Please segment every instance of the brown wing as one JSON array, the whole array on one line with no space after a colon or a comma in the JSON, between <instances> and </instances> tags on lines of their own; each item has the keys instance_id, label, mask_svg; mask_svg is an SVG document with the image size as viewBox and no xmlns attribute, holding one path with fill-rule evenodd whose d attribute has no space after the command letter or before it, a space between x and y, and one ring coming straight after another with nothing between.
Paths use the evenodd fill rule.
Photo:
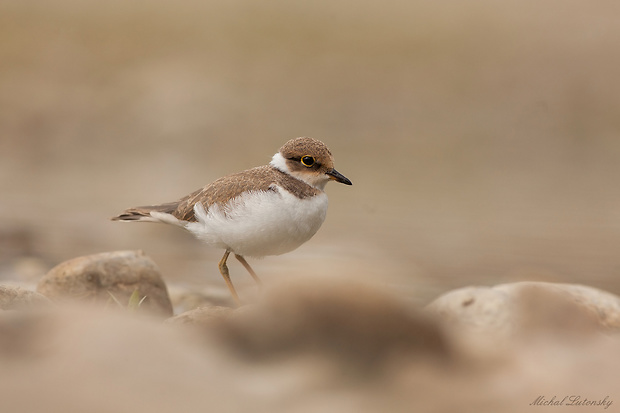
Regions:
<instances>
[{"instance_id":1,"label":"brown wing","mask_svg":"<svg viewBox=\"0 0 620 413\"><path fill-rule=\"evenodd\" d=\"M267 191L274 182L278 171L271 167L267 166L262 166L220 178L203 188L194 192L178 201L176 209L171 213L177 218L184 221L196 221L194 214L194 204L201 202L207 210L212 204L218 204L222 205L243 193L251 190L258 191Z\"/></svg>"},{"instance_id":2,"label":"brown wing","mask_svg":"<svg viewBox=\"0 0 620 413\"><path fill-rule=\"evenodd\" d=\"M158 205L136 207L128 209L123 213L111 220L130 221L147 221L151 219L150 212L154 211L171 214L179 220L191 222L197 221L194 215L194 205L200 201L207 209L214 204L223 204L249 190L259 190L268 191L281 172L270 166L261 166L221 178L202 188L184 197L177 201Z\"/></svg>"},{"instance_id":3,"label":"brown wing","mask_svg":"<svg viewBox=\"0 0 620 413\"><path fill-rule=\"evenodd\" d=\"M194 205L200 202L207 209L214 204L225 204L232 199L247 191L262 191L277 190L272 187L274 183L295 194L301 198L314 195L320 192L315 188L271 166L266 165L223 177L200 189L182 198L178 201L159 205L131 208L111 220L134 221L153 221L150 212L155 211L170 214L182 221L193 222L197 221L194 212Z\"/></svg>"}]
</instances>

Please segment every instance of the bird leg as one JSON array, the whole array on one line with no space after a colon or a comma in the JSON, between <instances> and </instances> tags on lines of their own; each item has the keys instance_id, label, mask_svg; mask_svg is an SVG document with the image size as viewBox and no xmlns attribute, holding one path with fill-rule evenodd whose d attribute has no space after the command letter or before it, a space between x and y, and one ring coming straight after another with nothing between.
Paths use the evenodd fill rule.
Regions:
<instances>
[{"instance_id":1,"label":"bird leg","mask_svg":"<svg viewBox=\"0 0 620 413\"><path fill-rule=\"evenodd\" d=\"M260 279L254 271L247 262L243 256L235 254L235 256L237 259L246 269L254 279L259 286L262 286L262 283Z\"/></svg>"},{"instance_id":2,"label":"bird leg","mask_svg":"<svg viewBox=\"0 0 620 413\"><path fill-rule=\"evenodd\" d=\"M226 262L231 251L226 250L223 256L218 265L220 271L238 307L240 305L240 301L237 293L231 281L228 269Z\"/></svg>"}]
</instances>

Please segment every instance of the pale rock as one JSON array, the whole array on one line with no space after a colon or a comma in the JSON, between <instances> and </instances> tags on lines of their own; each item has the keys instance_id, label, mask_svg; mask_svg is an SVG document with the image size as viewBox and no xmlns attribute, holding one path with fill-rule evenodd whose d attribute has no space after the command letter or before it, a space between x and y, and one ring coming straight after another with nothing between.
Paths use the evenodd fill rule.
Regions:
<instances>
[{"instance_id":1,"label":"pale rock","mask_svg":"<svg viewBox=\"0 0 620 413\"><path fill-rule=\"evenodd\" d=\"M146 297L140 305L138 310L167 317L172 315L172 307L166 286L155 263L141 251L116 251L75 258L64 262L51 269L38 283L37 291L54 301L71 300L78 300L90 302L101 302L116 306L118 302L125 307L129 307L129 301L132 294L136 291L140 299Z\"/></svg>"},{"instance_id":2,"label":"pale rock","mask_svg":"<svg viewBox=\"0 0 620 413\"><path fill-rule=\"evenodd\" d=\"M508 337L525 332L535 332L546 331L582 333L595 330L604 331L616 330L620 328L620 297L595 288L581 285L540 282L520 282L489 287L467 287L451 291L439 297L427 306L427 310L439 316L449 323L472 331Z\"/></svg>"}]
</instances>

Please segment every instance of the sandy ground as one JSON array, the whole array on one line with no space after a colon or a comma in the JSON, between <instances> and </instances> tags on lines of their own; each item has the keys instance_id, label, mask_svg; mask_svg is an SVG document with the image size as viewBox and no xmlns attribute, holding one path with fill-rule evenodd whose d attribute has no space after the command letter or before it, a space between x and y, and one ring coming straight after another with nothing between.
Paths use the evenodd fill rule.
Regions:
<instances>
[{"instance_id":1,"label":"sandy ground","mask_svg":"<svg viewBox=\"0 0 620 413\"><path fill-rule=\"evenodd\" d=\"M439 7L431 2L352 5L346 2L321 2L306 6L277 2L260 7L245 3L152 2L146 10L133 2L7 2L2 6L0 101L0 226L6 245L2 257L8 278L16 257L35 256L47 267L78 255L116 249L143 249L159 263L167 279L194 283L219 282L215 264L222 252L206 249L177 229L110 223L107 218L130 206L176 199L224 174L265 163L284 141L299 134L317 137L330 144L339 169L355 183L353 187L329 185L330 213L324 227L311 242L288 256L268 258L253 264L267 278L314 272L325 274L358 273L425 296L462 285L526 279L577 281L619 292L617 246L620 236L618 173L618 73L620 58L615 50L620 31L611 19L615 6L609 3L451 2Z\"/></svg>"},{"instance_id":2,"label":"sandy ground","mask_svg":"<svg viewBox=\"0 0 620 413\"><path fill-rule=\"evenodd\" d=\"M388 290L351 281L346 283L309 279L268 287L257 301L235 310L207 307L207 317L197 324L173 324L129 308L57 305L27 310L0 311L0 403L6 412L170 412L316 412L353 413L432 411L443 412L618 411L619 334L599 331L591 314L565 298L541 291L523 296L511 336L493 330L463 329L464 325L444 323ZM618 312L608 315L618 321Z\"/></svg>"}]
</instances>

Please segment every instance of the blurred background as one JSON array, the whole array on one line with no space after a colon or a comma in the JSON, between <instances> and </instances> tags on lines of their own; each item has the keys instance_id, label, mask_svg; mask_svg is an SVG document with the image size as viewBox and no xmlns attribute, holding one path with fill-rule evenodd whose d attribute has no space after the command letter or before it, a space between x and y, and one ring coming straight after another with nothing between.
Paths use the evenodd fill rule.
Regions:
<instances>
[{"instance_id":1,"label":"blurred background","mask_svg":"<svg viewBox=\"0 0 620 413\"><path fill-rule=\"evenodd\" d=\"M142 249L158 263L167 282L199 288L209 284L225 289L216 265L223 252L205 247L182 230L161 225L113 223L108 219L128 207L172 201L224 175L268 162L287 139L307 135L325 141L335 156L337 169L353 181L353 187L329 184L330 209L324 226L312 240L290 254L250 262L265 280L303 275L356 276L393 287L423 304L449 288L524 280L584 283L620 294L620 78L620 3L614 1L450 0L360 2L337 0L307 2L179 0L169 1L4 0L0 4L0 281L34 282L53 265L80 255L123 249ZM230 272L239 289L254 286L244 269L233 259Z\"/></svg>"}]
</instances>

